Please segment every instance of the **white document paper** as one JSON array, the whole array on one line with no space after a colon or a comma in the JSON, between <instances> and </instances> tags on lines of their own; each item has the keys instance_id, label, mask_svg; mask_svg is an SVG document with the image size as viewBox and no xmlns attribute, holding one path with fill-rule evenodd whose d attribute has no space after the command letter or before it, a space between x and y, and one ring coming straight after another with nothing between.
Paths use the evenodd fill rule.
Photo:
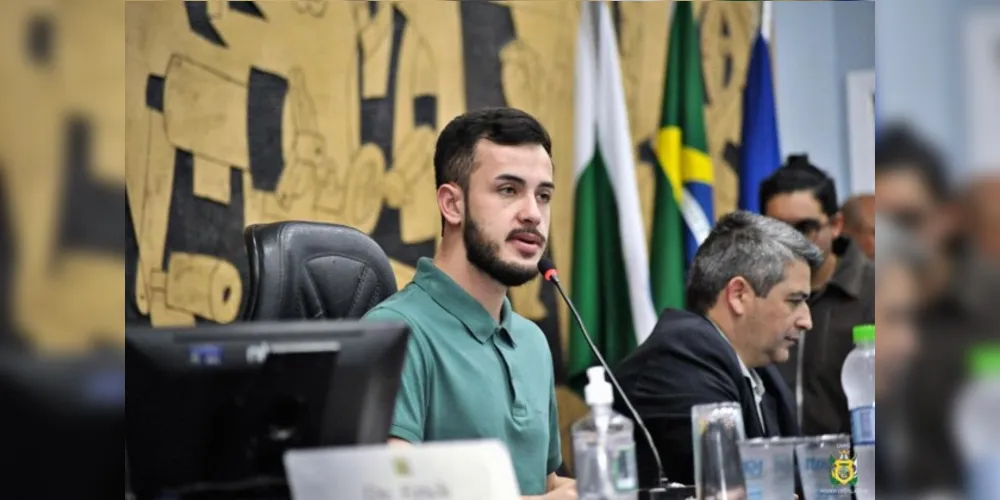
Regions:
<instances>
[{"instance_id":1,"label":"white document paper","mask_svg":"<svg viewBox=\"0 0 1000 500\"><path fill-rule=\"evenodd\" d=\"M505 446L497 440L431 443L412 446L389 446L385 445L293 451L286 453L284 461L293 500L394 500L417 499L452 500L482 499L487 500L516 500L520 496L510 456Z\"/></svg>"}]
</instances>

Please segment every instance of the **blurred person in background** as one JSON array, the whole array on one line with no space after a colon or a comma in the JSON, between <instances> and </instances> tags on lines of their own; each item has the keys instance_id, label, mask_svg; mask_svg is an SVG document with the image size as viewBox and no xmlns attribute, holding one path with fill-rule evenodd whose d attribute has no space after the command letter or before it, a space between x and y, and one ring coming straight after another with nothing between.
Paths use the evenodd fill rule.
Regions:
<instances>
[{"instance_id":1,"label":"blurred person in background","mask_svg":"<svg viewBox=\"0 0 1000 500\"><path fill-rule=\"evenodd\" d=\"M976 176L974 182L970 183L967 195L962 197L963 204L960 208L963 234L966 236L970 251L974 252L986 263L994 267L1000 266L1000 171L993 173Z\"/></svg>"},{"instance_id":2,"label":"blurred person in background","mask_svg":"<svg viewBox=\"0 0 1000 500\"><path fill-rule=\"evenodd\" d=\"M789 224L808 238L823 252L825 260L822 266L811 278L811 292L808 302L811 312L813 327L791 351L789 360L779 365L779 370L795 393L797 412L803 435L850 433L851 427L847 401L841 382L841 373L844 361L853 348L852 331L854 326L874 322L874 304L875 272L874 265L851 240L841 237L844 219L840 211L834 181L819 168L811 164L805 155L789 157L785 165L760 184L760 198L764 214Z\"/></svg>"},{"instance_id":3,"label":"blurred person in background","mask_svg":"<svg viewBox=\"0 0 1000 500\"><path fill-rule=\"evenodd\" d=\"M874 194L864 194L850 197L843 205L841 209L844 220L842 235L852 240L869 259L875 259L875 233L876 199Z\"/></svg>"},{"instance_id":4,"label":"blurred person in background","mask_svg":"<svg viewBox=\"0 0 1000 500\"><path fill-rule=\"evenodd\" d=\"M876 400L882 399L891 393L904 369L917 350L918 342L916 320L920 299L917 291L919 284L918 277L921 270L926 264L927 256L920 245L911 236L888 219L877 219L876 224L881 235L877 243L877 249L883 249L885 253L877 257L877 266L875 318L877 326L877 344L875 382Z\"/></svg>"},{"instance_id":5,"label":"blurred person in background","mask_svg":"<svg viewBox=\"0 0 1000 500\"><path fill-rule=\"evenodd\" d=\"M877 440L881 445L876 450L876 486L878 495L899 492L900 466L908 452L906 435L902 427L905 423L900 414L899 391L895 391L903 374L917 350L919 343L915 318L919 307L918 278L928 257L915 239L887 218L877 218L874 223L879 234L876 247L877 263L875 318L877 324L875 378L876 404L882 408L880 424L876 429Z\"/></svg>"},{"instance_id":6,"label":"blurred person in background","mask_svg":"<svg viewBox=\"0 0 1000 500\"><path fill-rule=\"evenodd\" d=\"M921 348L904 383L902 413L908 420L905 424L909 453L904 453L903 476L900 482L911 493L960 490L961 477L956 445L952 431L952 404L965 378L965 354L970 346L996 336L1000 315L996 300L1000 295L1000 275L985 257L991 235L983 228L990 218L982 209L991 203L981 203L976 196L989 198L977 181L956 203L952 200L946 168L935 150L906 127L892 126L881 132L876 147L875 178L878 214L891 220L916 237L927 251L927 265L923 268L917 288L926 302L917 319Z\"/></svg>"},{"instance_id":7,"label":"blurred person in background","mask_svg":"<svg viewBox=\"0 0 1000 500\"><path fill-rule=\"evenodd\" d=\"M877 197L877 212L892 220L920 240L932 259L928 270L929 275L922 288L929 297L937 294L946 283L949 270L949 244L953 236L953 214L951 206L949 181L944 164L938 152L905 126L892 125L882 131L876 144L875 163L875 186Z\"/></svg>"}]
</instances>

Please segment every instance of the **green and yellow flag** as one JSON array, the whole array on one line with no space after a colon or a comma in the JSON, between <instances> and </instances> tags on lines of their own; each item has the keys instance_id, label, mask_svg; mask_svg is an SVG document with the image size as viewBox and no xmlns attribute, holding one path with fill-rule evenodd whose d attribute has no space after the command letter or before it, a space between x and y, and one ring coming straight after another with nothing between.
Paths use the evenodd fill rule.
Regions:
<instances>
[{"instance_id":1,"label":"green and yellow flag","mask_svg":"<svg viewBox=\"0 0 1000 500\"><path fill-rule=\"evenodd\" d=\"M707 235L713 222L713 194L714 174L708 147L703 108L704 104L702 72L698 32L690 2L675 2L670 38L660 129L656 148L659 167L656 178L653 230L650 254L650 265L653 302L657 312L667 308L683 308L686 270L697 248Z\"/></svg>"}]
</instances>

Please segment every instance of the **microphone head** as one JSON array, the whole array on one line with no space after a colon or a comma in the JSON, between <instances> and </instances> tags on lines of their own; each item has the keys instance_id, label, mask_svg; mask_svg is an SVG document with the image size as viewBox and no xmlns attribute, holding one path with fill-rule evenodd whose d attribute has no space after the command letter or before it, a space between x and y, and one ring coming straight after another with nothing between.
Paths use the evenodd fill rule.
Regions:
<instances>
[{"instance_id":1,"label":"microphone head","mask_svg":"<svg viewBox=\"0 0 1000 500\"><path fill-rule=\"evenodd\" d=\"M553 281L554 278L557 278L557 271L553 263L550 259L546 258L542 258L538 263L538 269L541 274L545 280L549 281Z\"/></svg>"},{"instance_id":2,"label":"microphone head","mask_svg":"<svg viewBox=\"0 0 1000 500\"><path fill-rule=\"evenodd\" d=\"M551 260L543 257L539 261L537 265L539 272L544 275L546 273L550 270L554 270L555 266Z\"/></svg>"}]
</instances>

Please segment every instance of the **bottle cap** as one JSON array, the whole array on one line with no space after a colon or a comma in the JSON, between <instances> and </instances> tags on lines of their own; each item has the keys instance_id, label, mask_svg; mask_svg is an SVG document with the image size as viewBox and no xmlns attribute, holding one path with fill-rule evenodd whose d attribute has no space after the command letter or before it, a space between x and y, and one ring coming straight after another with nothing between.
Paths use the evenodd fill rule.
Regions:
<instances>
[{"instance_id":1,"label":"bottle cap","mask_svg":"<svg viewBox=\"0 0 1000 500\"><path fill-rule=\"evenodd\" d=\"M868 324L866 325L858 325L853 328L853 340L855 344L866 343L873 343L875 340L875 324Z\"/></svg>"},{"instance_id":2,"label":"bottle cap","mask_svg":"<svg viewBox=\"0 0 1000 500\"><path fill-rule=\"evenodd\" d=\"M968 364L969 370L974 377L979 378L993 378L1000 377L1000 343L992 343L974 347L969 351L968 360Z\"/></svg>"},{"instance_id":3,"label":"bottle cap","mask_svg":"<svg viewBox=\"0 0 1000 500\"><path fill-rule=\"evenodd\" d=\"M588 384L585 388L585 400L588 405L609 405L613 403L613 396L612 387L605 377L605 369L601 366L595 366L587 369Z\"/></svg>"}]
</instances>

